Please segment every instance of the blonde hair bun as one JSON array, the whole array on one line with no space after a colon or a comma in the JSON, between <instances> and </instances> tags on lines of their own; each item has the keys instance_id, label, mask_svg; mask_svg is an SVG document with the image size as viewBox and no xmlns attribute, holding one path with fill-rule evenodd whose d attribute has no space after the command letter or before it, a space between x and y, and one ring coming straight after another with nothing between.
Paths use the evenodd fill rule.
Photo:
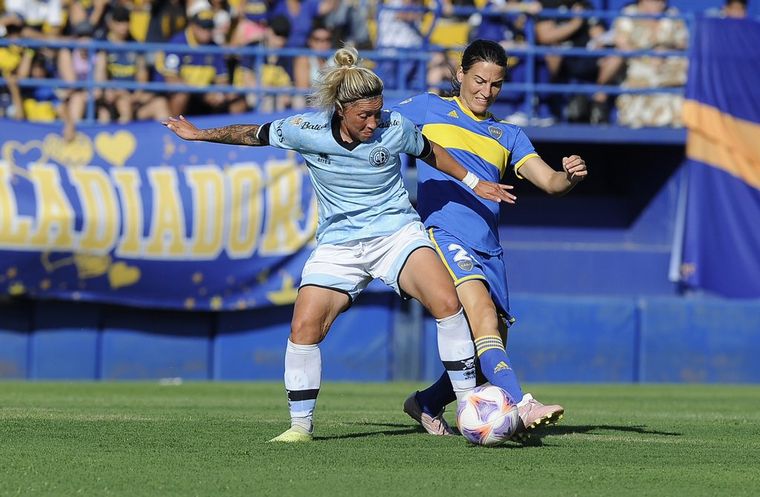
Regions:
<instances>
[{"instance_id":1,"label":"blonde hair bun","mask_svg":"<svg viewBox=\"0 0 760 497\"><path fill-rule=\"evenodd\" d=\"M356 65L359 58L358 51L353 47L344 47L337 50L333 58L337 67L352 67Z\"/></svg>"}]
</instances>

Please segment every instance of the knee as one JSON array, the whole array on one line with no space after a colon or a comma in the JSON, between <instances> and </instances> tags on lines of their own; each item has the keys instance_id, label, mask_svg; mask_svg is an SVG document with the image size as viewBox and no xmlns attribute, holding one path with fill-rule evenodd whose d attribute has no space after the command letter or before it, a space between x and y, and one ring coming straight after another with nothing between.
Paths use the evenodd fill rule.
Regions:
<instances>
[{"instance_id":1,"label":"knee","mask_svg":"<svg viewBox=\"0 0 760 497\"><path fill-rule=\"evenodd\" d=\"M291 342L301 345L310 345L319 343L322 341L323 337L319 323L313 319L306 317L298 316L293 318L291 325L291 331L290 338Z\"/></svg>"},{"instance_id":2,"label":"knee","mask_svg":"<svg viewBox=\"0 0 760 497\"><path fill-rule=\"evenodd\" d=\"M430 310L434 317L438 319L441 319L452 316L460 311L461 305L455 291L447 292L440 296Z\"/></svg>"}]
</instances>

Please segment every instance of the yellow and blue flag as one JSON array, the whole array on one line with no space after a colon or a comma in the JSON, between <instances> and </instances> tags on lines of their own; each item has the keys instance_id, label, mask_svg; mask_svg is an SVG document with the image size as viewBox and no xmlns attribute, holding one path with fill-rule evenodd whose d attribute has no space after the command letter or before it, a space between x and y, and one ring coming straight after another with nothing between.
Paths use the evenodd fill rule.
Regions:
<instances>
[{"instance_id":1,"label":"yellow and blue flag","mask_svg":"<svg viewBox=\"0 0 760 497\"><path fill-rule=\"evenodd\" d=\"M688 198L686 212L682 267L682 281L689 287L732 298L760 298L760 22L753 20L702 18L696 21L684 110L684 120L688 128L687 149Z\"/></svg>"}]
</instances>

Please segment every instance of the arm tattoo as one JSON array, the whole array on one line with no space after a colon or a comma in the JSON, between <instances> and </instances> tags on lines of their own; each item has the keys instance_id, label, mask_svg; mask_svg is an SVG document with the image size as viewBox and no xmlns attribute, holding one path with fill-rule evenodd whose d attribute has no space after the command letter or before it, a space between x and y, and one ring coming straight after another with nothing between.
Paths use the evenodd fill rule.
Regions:
<instances>
[{"instance_id":1,"label":"arm tattoo","mask_svg":"<svg viewBox=\"0 0 760 497\"><path fill-rule=\"evenodd\" d=\"M263 145L256 135L260 126L258 125L232 125L221 127L208 129L203 131L202 138L203 141L215 142L219 143L254 146Z\"/></svg>"}]
</instances>

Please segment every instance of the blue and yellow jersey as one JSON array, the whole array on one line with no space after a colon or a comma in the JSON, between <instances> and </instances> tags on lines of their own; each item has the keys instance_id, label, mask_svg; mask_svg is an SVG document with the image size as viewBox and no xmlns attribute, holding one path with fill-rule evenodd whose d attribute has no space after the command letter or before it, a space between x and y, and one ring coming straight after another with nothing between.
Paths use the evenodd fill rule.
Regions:
<instances>
[{"instance_id":1,"label":"blue and yellow jersey","mask_svg":"<svg viewBox=\"0 0 760 497\"><path fill-rule=\"evenodd\" d=\"M138 52L122 51L115 51L106 53L106 71L109 79L116 81L135 81L137 76L142 55Z\"/></svg>"},{"instance_id":2,"label":"blue and yellow jersey","mask_svg":"<svg viewBox=\"0 0 760 497\"><path fill-rule=\"evenodd\" d=\"M421 94L401 102L394 108L417 125L428 139L442 146L467 169L482 179L498 183L510 167L519 178L519 169L529 158L538 157L531 142L519 127L497 119L490 115L482 119L478 118L462 104L458 97L443 98L433 94ZM502 253L498 234L499 214L499 204L476 196L467 186L418 160L418 212L427 227L436 226L469 243L473 249L493 255Z\"/></svg>"},{"instance_id":3,"label":"blue and yellow jersey","mask_svg":"<svg viewBox=\"0 0 760 497\"><path fill-rule=\"evenodd\" d=\"M217 78L228 76L227 65L223 54L197 53L192 51L183 53L175 52L157 53L155 65L157 72L155 80L164 81L166 76L179 76L186 84L194 86L207 86L213 84ZM193 47L199 46L191 34L190 28L172 37L169 43L186 45ZM216 46L211 43L207 46Z\"/></svg>"}]
</instances>

